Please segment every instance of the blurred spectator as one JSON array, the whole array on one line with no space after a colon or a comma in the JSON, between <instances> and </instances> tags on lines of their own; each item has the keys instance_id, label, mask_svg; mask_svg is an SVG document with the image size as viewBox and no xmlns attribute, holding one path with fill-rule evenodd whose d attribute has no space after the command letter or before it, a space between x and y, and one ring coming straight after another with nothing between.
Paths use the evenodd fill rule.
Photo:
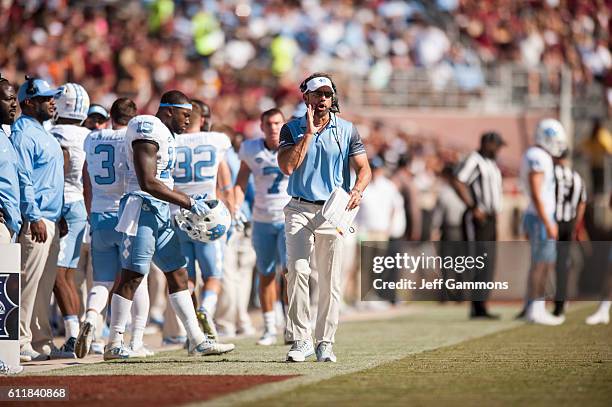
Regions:
<instances>
[{"instance_id":1,"label":"blurred spectator","mask_svg":"<svg viewBox=\"0 0 612 407\"><path fill-rule=\"evenodd\" d=\"M593 191L596 195L604 192L606 178L609 181L612 177L611 170L612 172L612 136L609 130L602 124L600 119L595 119L593 123L593 128L590 137L584 141L581 147L582 152L589 160L591 168L591 180L593 187ZM608 174L605 173L607 168Z\"/></svg>"}]
</instances>

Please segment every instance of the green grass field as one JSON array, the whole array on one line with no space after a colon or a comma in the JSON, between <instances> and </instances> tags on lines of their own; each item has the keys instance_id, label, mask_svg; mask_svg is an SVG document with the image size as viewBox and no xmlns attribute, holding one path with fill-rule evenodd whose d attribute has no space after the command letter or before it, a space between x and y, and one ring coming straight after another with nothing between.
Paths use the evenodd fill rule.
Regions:
<instances>
[{"instance_id":1,"label":"green grass field","mask_svg":"<svg viewBox=\"0 0 612 407\"><path fill-rule=\"evenodd\" d=\"M338 334L335 348L339 363L335 364L310 362L298 364L284 363L287 346L258 347L252 338L237 341L237 350L225 356L194 360L187 357L185 351L163 352L147 360L82 365L48 372L43 375L155 374L250 375L300 375L292 379L259 386L209 401L203 405L251 405L272 406L293 403L297 405L313 405L350 404L354 406L383 404L438 405L608 405L612 397L612 326L588 327L583 322L585 316L595 308L592 304L577 304L569 314L566 323L558 328L529 325L512 320L517 307L497 306L494 310L504 315L501 321L471 321L467 319L465 306L441 306L430 304L408 305L408 314L392 319L342 323Z\"/></svg>"}]
</instances>

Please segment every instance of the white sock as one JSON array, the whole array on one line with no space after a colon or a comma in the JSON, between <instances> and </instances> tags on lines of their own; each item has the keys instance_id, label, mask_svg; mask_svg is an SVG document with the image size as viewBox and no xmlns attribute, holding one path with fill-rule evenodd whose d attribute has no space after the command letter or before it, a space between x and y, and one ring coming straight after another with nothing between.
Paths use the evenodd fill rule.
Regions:
<instances>
[{"instance_id":1,"label":"white sock","mask_svg":"<svg viewBox=\"0 0 612 407\"><path fill-rule=\"evenodd\" d=\"M269 311L263 313L264 326L265 332L267 332L275 334L276 332L276 315L275 311Z\"/></svg>"},{"instance_id":2,"label":"white sock","mask_svg":"<svg viewBox=\"0 0 612 407\"><path fill-rule=\"evenodd\" d=\"M101 314L108 302L109 288L111 288L113 283L111 282L94 282L94 284L88 295L87 306L88 310L94 310L97 314ZM95 322L95 318L90 320L87 316L86 318L88 322Z\"/></svg>"},{"instance_id":3,"label":"white sock","mask_svg":"<svg viewBox=\"0 0 612 407\"><path fill-rule=\"evenodd\" d=\"M123 341L123 334L130 315L132 304L133 302L117 294L113 294L111 301L110 331L109 336L109 343L111 347L119 346Z\"/></svg>"},{"instance_id":4,"label":"white sock","mask_svg":"<svg viewBox=\"0 0 612 407\"><path fill-rule=\"evenodd\" d=\"M206 338L205 334L200 329L189 291L188 289L170 294L169 297L171 305L179 319L183 324L187 333L188 338L193 347L203 342Z\"/></svg>"},{"instance_id":5,"label":"white sock","mask_svg":"<svg viewBox=\"0 0 612 407\"><path fill-rule=\"evenodd\" d=\"M599 307L596 313L609 314L612 303L612 301L608 300L606 300L600 302Z\"/></svg>"},{"instance_id":6,"label":"white sock","mask_svg":"<svg viewBox=\"0 0 612 407\"><path fill-rule=\"evenodd\" d=\"M212 317L214 317L216 309L217 301L218 298L217 293L211 290L205 290L202 295L201 307Z\"/></svg>"},{"instance_id":7,"label":"white sock","mask_svg":"<svg viewBox=\"0 0 612 407\"><path fill-rule=\"evenodd\" d=\"M86 314L85 321L90 323L94 326L97 320L97 316L100 314L96 311L91 309L86 312Z\"/></svg>"},{"instance_id":8,"label":"white sock","mask_svg":"<svg viewBox=\"0 0 612 407\"><path fill-rule=\"evenodd\" d=\"M150 301L148 291L147 279L143 279L134 294L132 309L132 327L131 344L134 350L140 348L143 344L143 338L148 316Z\"/></svg>"},{"instance_id":9,"label":"white sock","mask_svg":"<svg viewBox=\"0 0 612 407\"><path fill-rule=\"evenodd\" d=\"M79 320L77 315L68 315L63 318L65 327L65 338L66 340L72 337L76 338L79 333Z\"/></svg>"}]
</instances>

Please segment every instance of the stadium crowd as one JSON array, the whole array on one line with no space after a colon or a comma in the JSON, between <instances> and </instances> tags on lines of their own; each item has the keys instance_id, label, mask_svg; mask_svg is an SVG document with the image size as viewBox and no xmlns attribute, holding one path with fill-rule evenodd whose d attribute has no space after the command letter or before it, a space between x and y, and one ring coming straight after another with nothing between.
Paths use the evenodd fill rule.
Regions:
<instances>
[{"instance_id":1,"label":"stadium crowd","mask_svg":"<svg viewBox=\"0 0 612 407\"><path fill-rule=\"evenodd\" d=\"M97 105L91 107L81 128L82 117L70 122L53 124L79 127L80 133L107 128L113 121L111 108L120 96L131 98L139 113L155 113L159 107L184 107L186 103L160 103L162 93L174 88L194 99L210 101L209 113L202 107L199 114L209 122L196 130L224 133L231 143L228 154L238 163L241 143L264 136L262 112L278 107L272 115L290 116L303 95L296 84L304 72L332 68L351 74L368 76L371 87L380 86L394 69L450 67L458 84L469 90L483 85L480 67L495 61L512 61L532 68L543 62L550 67L565 60L570 64L576 84L593 80L608 81L612 64L609 49L609 9L606 2L532 1L520 8L512 1L437 1L435 7L418 2L382 1L373 2L283 1L206 2L157 0L142 2L101 2L91 3L19 1L1 3L0 34L10 40L0 43L0 73L15 85L21 109L14 112L21 126L36 110L23 111L24 102L43 95L43 81L22 80L24 73L58 84L79 84ZM357 118L354 123L362 136L374 177L357 220L360 240L400 240L427 241L444 238L448 220L441 212L449 202L440 197L452 195L458 211L475 210L477 202L462 198L453 182L476 154L482 154L487 143L502 147L503 139L495 132L483 136L481 148L471 153L447 148L426 135ZM228 249L225 268L245 277L238 285L248 284L229 304L222 291L219 297L218 334L225 337L255 333L246 310L245 298L258 305L254 254L248 235L241 232ZM165 344L185 343L185 331L169 306L162 274L154 266L149 278L151 296L150 331L161 325ZM23 361L38 360L46 356L73 357L78 326L64 315L64 327L55 315L55 333L65 331L67 344L58 349L22 348ZM492 174L467 174L462 181L476 199L473 182L491 182L501 195L501 177L506 174L496 166L494 154L483 158ZM359 268L347 262L346 299L359 305L354 272ZM611 152L609 131L594 149L608 156ZM275 305L279 327L285 317L281 298ZM500 209L498 203L488 202L488 217L494 218ZM472 317L494 317L483 308L472 308ZM24 129L5 127L7 136L22 136ZM87 269L87 242L78 268ZM563 321L546 317L537 321L553 325ZM444 31L431 21L446 17ZM546 151L543 160L552 167L552 153ZM576 194L575 206L584 203L584 194ZM47 134L42 122L36 125L36 132ZM97 321L100 340L105 330L104 324ZM54 298L65 315L63 299ZM297 109L294 116L301 117L306 113ZM448 24L459 27L455 33ZM78 272L82 281L87 273ZM79 318L86 309L78 309Z\"/></svg>"}]
</instances>

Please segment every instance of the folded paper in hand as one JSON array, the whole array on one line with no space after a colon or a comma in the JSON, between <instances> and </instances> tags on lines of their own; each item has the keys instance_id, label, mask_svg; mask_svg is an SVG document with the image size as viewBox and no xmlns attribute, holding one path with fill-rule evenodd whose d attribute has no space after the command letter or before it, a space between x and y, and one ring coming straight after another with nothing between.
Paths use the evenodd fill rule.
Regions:
<instances>
[{"instance_id":1,"label":"folded paper in hand","mask_svg":"<svg viewBox=\"0 0 612 407\"><path fill-rule=\"evenodd\" d=\"M338 187L332 193L330 197L323 206L322 211L322 216L331 224L336 227L337 231L343 236L348 232L354 232L352 225L359 208L359 206L351 210L345 210L351 197L342 188Z\"/></svg>"}]
</instances>

